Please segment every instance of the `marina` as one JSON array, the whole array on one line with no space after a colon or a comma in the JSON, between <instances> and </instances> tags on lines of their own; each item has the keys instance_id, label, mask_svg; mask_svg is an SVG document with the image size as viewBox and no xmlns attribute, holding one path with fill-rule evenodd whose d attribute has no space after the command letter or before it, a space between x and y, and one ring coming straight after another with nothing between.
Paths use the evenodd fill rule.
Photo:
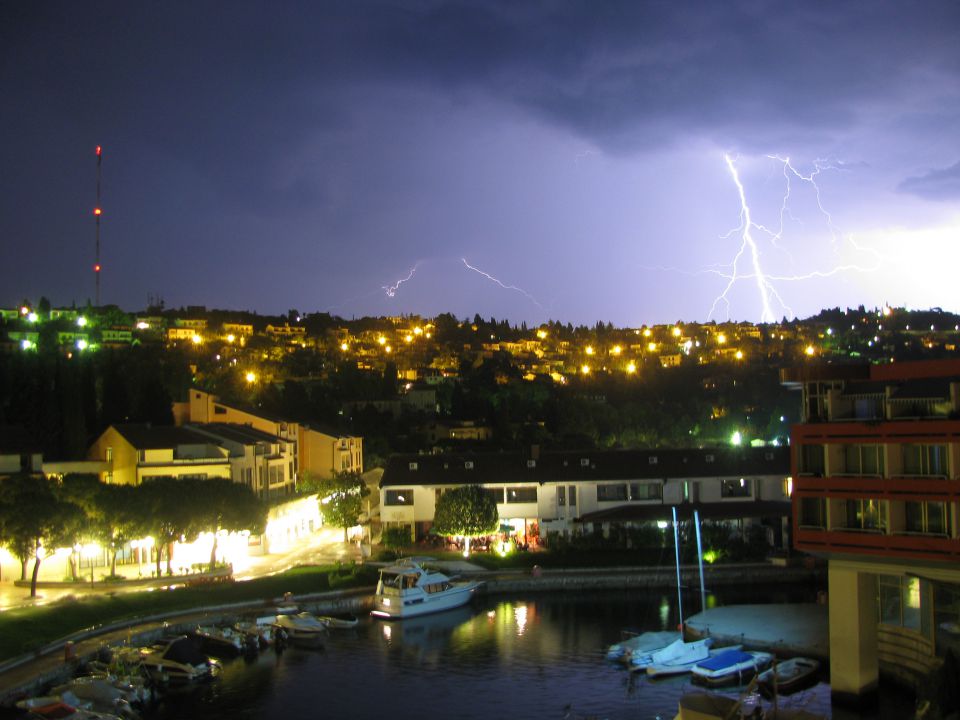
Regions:
<instances>
[{"instance_id":1,"label":"marina","mask_svg":"<svg viewBox=\"0 0 960 720\"><path fill-rule=\"evenodd\" d=\"M430 697L429 715L486 718L495 713L544 718L590 717L614 719L675 717L681 696L695 690L688 675L655 681L605 660L606 651L625 627L660 629L676 624L675 595L669 592L612 591L484 597L460 608L389 623L362 615L354 628L331 633L321 649L290 647L279 653L271 649L250 657L224 662L215 680L167 694L143 715L151 720L254 717L269 720L308 715L320 708L330 717L372 717L382 711L382 697ZM822 681L790 697L788 705L839 719L862 717L831 709L829 687ZM879 705L887 715L867 715L863 718L910 717L914 706L910 694L891 692ZM762 589L775 604L806 599L804 588L777 586ZM392 718L423 718L424 708L398 702L391 710ZM709 597L719 606L744 600L743 593L731 588ZM736 699L738 688L710 691Z\"/></svg>"}]
</instances>

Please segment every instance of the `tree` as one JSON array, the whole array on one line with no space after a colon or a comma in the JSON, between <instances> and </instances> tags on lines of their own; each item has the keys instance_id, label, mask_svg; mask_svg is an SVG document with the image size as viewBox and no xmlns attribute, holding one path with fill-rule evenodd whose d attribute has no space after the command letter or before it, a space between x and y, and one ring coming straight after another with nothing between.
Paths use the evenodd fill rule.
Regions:
<instances>
[{"instance_id":1,"label":"tree","mask_svg":"<svg viewBox=\"0 0 960 720\"><path fill-rule=\"evenodd\" d=\"M444 535L458 535L466 538L465 554L469 555L470 538L484 536L496 532L499 526L499 518L496 503L493 497L478 485L467 485L445 492L436 503L433 528L435 532Z\"/></svg>"},{"instance_id":2,"label":"tree","mask_svg":"<svg viewBox=\"0 0 960 720\"><path fill-rule=\"evenodd\" d=\"M198 509L194 498L189 496L190 484L171 477L156 477L144 481L138 490L147 514L147 529L156 539L156 569L157 577L161 576L161 561L164 547L167 553L167 574L172 574L172 551L173 543L186 534L192 525L194 515Z\"/></svg>"},{"instance_id":3,"label":"tree","mask_svg":"<svg viewBox=\"0 0 960 720\"><path fill-rule=\"evenodd\" d=\"M21 562L23 579L30 558L34 560L31 582L30 596L35 598L39 569L47 548L56 548L73 540L67 534L78 526L78 520L83 512L77 505L57 499L51 482L45 478L26 475L19 475L4 480L0 485L2 516L0 523L4 535L8 540L11 548L18 556Z\"/></svg>"},{"instance_id":4,"label":"tree","mask_svg":"<svg viewBox=\"0 0 960 720\"><path fill-rule=\"evenodd\" d=\"M362 509L362 499L370 493L360 474L355 472L346 471L337 473L330 478L322 479L308 476L304 484L306 490L319 493L320 509L325 522L337 527L343 528L345 543L347 539L347 529L358 524Z\"/></svg>"},{"instance_id":5,"label":"tree","mask_svg":"<svg viewBox=\"0 0 960 720\"><path fill-rule=\"evenodd\" d=\"M240 531L247 530L254 534L259 534L265 526L267 511L266 507L249 487L227 479L189 480L193 487L191 494L197 501L198 511L194 516L191 530L197 534L201 532L212 532L214 538L211 549L210 562L210 572L215 570L219 531Z\"/></svg>"}]
</instances>

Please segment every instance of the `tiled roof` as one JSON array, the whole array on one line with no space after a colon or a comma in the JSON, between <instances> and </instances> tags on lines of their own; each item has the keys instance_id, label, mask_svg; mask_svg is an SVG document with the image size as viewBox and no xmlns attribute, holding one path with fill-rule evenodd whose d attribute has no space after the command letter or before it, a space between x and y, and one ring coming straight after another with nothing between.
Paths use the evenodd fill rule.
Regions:
<instances>
[{"instance_id":1,"label":"tiled roof","mask_svg":"<svg viewBox=\"0 0 960 720\"><path fill-rule=\"evenodd\" d=\"M112 425L135 449L157 449L172 448L179 445L192 444L209 444L211 439L185 427L167 426L155 426L148 424L141 424L125 423Z\"/></svg>"},{"instance_id":2,"label":"tiled roof","mask_svg":"<svg viewBox=\"0 0 960 720\"><path fill-rule=\"evenodd\" d=\"M279 437L259 430L251 426L233 423L208 423L195 426L198 431L206 432L224 439L244 444L250 444L258 442L271 443L285 442Z\"/></svg>"},{"instance_id":3,"label":"tiled roof","mask_svg":"<svg viewBox=\"0 0 960 720\"><path fill-rule=\"evenodd\" d=\"M426 455L397 455L390 458L380 486L441 485L505 482L515 483L532 482L538 483L613 480L681 478L790 474L790 455L788 447L764 447L760 448L722 448L677 450L544 452L534 459L530 453L493 453Z\"/></svg>"}]
</instances>

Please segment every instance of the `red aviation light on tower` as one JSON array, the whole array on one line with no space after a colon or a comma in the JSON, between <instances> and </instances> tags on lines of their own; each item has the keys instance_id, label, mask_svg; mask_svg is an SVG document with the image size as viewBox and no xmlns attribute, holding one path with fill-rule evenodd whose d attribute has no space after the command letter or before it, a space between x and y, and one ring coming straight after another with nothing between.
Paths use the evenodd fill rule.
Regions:
<instances>
[{"instance_id":1,"label":"red aviation light on tower","mask_svg":"<svg viewBox=\"0 0 960 720\"><path fill-rule=\"evenodd\" d=\"M102 209L98 207L93 209L93 215L98 216L102 215Z\"/></svg>"},{"instance_id":2,"label":"red aviation light on tower","mask_svg":"<svg viewBox=\"0 0 960 720\"><path fill-rule=\"evenodd\" d=\"M100 264L96 264L95 263L94 268L95 273L99 273L101 270L101 266Z\"/></svg>"},{"instance_id":3,"label":"red aviation light on tower","mask_svg":"<svg viewBox=\"0 0 960 720\"><path fill-rule=\"evenodd\" d=\"M97 145L95 151L97 156L101 156L102 152L102 149L100 145Z\"/></svg>"}]
</instances>

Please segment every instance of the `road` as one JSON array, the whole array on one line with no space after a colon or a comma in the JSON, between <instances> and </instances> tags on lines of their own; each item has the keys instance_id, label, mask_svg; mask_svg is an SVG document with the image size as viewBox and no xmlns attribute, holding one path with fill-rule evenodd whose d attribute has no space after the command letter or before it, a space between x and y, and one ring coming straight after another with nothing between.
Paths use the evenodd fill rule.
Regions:
<instances>
[{"instance_id":1,"label":"road","mask_svg":"<svg viewBox=\"0 0 960 720\"><path fill-rule=\"evenodd\" d=\"M298 565L350 563L360 559L360 551L356 544L343 542L343 530L335 528L324 528L303 539L285 552L248 558L243 569L234 573L235 580L243 581L279 573ZM12 581L19 576L19 563L5 562L2 567L2 579L0 583L0 612L12 608L48 604L71 596L82 597L95 593L131 592L143 589L136 586L99 586L92 588L88 585L71 585L67 587L41 587L36 598L29 597L29 588L16 587ZM61 580L59 568L45 568L41 562L41 579Z\"/></svg>"}]
</instances>

